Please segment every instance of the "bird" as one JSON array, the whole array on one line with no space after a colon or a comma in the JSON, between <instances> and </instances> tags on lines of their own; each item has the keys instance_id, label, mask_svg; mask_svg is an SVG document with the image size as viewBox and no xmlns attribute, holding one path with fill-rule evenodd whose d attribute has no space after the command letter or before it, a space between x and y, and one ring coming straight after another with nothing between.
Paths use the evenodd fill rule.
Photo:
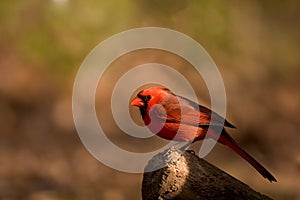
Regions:
<instances>
[{"instance_id":1,"label":"bird","mask_svg":"<svg viewBox=\"0 0 300 200\"><path fill-rule=\"evenodd\" d=\"M188 142L193 143L197 141L205 139L207 137L216 140L217 142L227 146L239 155L255 168L262 176L272 182L277 182L276 178L261 164L257 161L249 154L239 146L235 140L231 137L225 128L234 128L236 127L224 118L215 112L204 106L200 105L185 97L175 94L167 88L163 87L151 87L140 91L130 104L139 108L141 116L148 129L155 134L160 137L168 140L172 140L180 142Z\"/></svg>"}]
</instances>

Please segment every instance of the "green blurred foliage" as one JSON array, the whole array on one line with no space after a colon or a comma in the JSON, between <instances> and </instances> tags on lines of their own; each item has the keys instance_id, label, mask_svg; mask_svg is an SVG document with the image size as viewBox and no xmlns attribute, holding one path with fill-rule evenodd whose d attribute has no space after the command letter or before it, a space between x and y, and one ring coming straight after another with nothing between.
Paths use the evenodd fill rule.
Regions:
<instances>
[{"instance_id":1,"label":"green blurred foliage","mask_svg":"<svg viewBox=\"0 0 300 200\"><path fill-rule=\"evenodd\" d=\"M253 45L259 45L257 52L259 59L268 59L264 61L275 74L284 75L283 70L297 70L299 61L296 53L299 48L299 26L296 26L299 5L297 1L272 2L266 1L249 1L245 2L231 1L227 2L218 0L206 1L185 1L179 0L173 1L169 0L161 1L156 0L150 1L146 0L138 1L81 1L75 0L71 1L65 0L40 1L36 0L20 1L4 1L0 2L1 44L17 52L18 56L30 63L48 68L54 73L60 73L64 75L77 68L79 63L90 50L100 42L111 35L130 28L145 26L159 26L171 28L184 32L200 42L204 46L214 53L224 52L228 56L238 56L249 49L243 46L244 40L253 40ZM249 33L244 33L239 29L246 29Z\"/></svg>"},{"instance_id":2,"label":"green blurred foliage","mask_svg":"<svg viewBox=\"0 0 300 200\"><path fill-rule=\"evenodd\" d=\"M1 33L2 43L6 43L7 47L15 50L21 58L29 62L49 69L54 73L63 73L64 76L71 70L78 67L78 64L82 61L84 57L96 44L117 31L124 29L130 20L130 15L124 17L124 13L128 12L132 9L129 3L125 1L118 2L116 7L116 2L102 1L90 1L89 3L81 1L47 1L29 0L24 2L16 1L2 1L0 6L1 12L1 21L2 29Z\"/></svg>"}]
</instances>

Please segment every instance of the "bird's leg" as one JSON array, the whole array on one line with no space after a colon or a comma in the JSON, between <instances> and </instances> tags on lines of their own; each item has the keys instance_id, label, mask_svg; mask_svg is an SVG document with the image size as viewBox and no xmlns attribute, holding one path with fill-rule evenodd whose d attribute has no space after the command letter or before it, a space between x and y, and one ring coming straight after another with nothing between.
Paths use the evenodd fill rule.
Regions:
<instances>
[{"instance_id":1,"label":"bird's leg","mask_svg":"<svg viewBox=\"0 0 300 200\"><path fill-rule=\"evenodd\" d=\"M183 152L185 152L192 143L190 142L188 142L182 146L182 142L178 142L180 143L176 143L174 146L174 148L175 148Z\"/></svg>"}]
</instances>

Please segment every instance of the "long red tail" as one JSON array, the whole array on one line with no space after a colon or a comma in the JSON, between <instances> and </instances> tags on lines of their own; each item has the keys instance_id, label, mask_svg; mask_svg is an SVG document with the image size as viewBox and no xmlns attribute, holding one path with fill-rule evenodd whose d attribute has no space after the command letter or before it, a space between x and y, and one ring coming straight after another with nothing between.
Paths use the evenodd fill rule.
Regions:
<instances>
[{"instance_id":1,"label":"long red tail","mask_svg":"<svg viewBox=\"0 0 300 200\"><path fill-rule=\"evenodd\" d=\"M276 178L264 167L257 161L239 146L229 134L224 129L218 141L219 142L229 147L238 154L252 165L262 176L272 182L272 181L277 182Z\"/></svg>"}]
</instances>

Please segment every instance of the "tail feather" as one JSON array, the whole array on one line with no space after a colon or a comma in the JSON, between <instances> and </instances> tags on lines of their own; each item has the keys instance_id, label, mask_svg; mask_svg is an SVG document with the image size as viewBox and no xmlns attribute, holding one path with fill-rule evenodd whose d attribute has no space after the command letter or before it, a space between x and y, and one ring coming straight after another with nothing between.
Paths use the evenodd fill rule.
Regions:
<instances>
[{"instance_id":1,"label":"tail feather","mask_svg":"<svg viewBox=\"0 0 300 200\"><path fill-rule=\"evenodd\" d=\"M218 141L219 142L229 147L238 154L252 165L263 177L267 179L271 182L277 182L276 178L264 167L257 161L239 146L229 134L224 129Z\"/></svg>"}]
</instances>

